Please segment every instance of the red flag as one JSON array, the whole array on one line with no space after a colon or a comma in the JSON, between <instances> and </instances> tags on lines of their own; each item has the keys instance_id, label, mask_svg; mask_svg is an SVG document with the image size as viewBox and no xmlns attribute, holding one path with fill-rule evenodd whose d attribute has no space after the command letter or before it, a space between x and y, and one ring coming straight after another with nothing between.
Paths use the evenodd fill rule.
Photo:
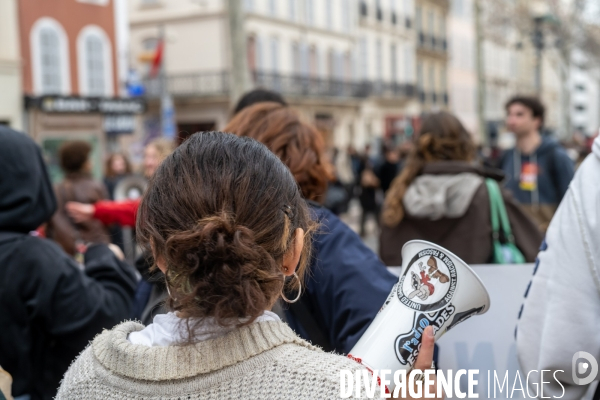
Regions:
<instances>
[{"instance_id":1,"label":"red flag","mask_svg":"<svg viewBox=\"0 0 600 400\"><path fill-rule=\"evenodd\" d=\"M150 77L155 77L158 73L160 69L162 62L162 61L164 42L163 40L159 40L157 45L156 50L154 57L152 61L152 65L150 73Z\"/></svg>"}]
</instances>

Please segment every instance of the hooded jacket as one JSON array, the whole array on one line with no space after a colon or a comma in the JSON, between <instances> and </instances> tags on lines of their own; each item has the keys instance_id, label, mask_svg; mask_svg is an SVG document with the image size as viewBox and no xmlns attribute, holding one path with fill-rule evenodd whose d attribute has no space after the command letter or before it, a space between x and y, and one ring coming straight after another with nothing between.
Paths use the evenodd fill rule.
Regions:
<instances>
[{"instance_id":1,"label":"hooded jacket","mask_svg":"<svg viewBox=\"0 0 600 400\"><path fill-rule=\"evenodd\" d=\"M571 185L552 220L547 231L545 242L538 256L533 278L525 294L526 299L520 313L516 338L518 356L524 375L534 370L553 370L560 384L547 372L544 382L544 395L548 398L581 399L590 387L590 383L576 382L574 378L586 378L574 370L577 352L586 352L600 361L600 341L598 337L600 329L600 249L598 237L600 230L600 169L600 139L595 139L592 152L580 166ZM533 394L542 382L541 374L533 372L528 382Z\"/></svg>"},{"instance_id":2,"label":"hooded jacket","mask_svg":"<svg viewBox=\"0 0 600 400\"><path fill-rule=\"evenodd\" d=\"M515 199L521 204L558 205L561 201L566 192L574 174L574 164L560 144L547 136L543 136L541 145L530 155L524 155L516 148L509 151L502 157L501 167L506 176L506 188L511 191ZM526 174L533 173L534 182L528 180ZM535 167L527 171L528 164Z\"/></svg>"},{"instance_id":3,"label":"hooded jacket","mask_svg":"<svg viewBox=\"0 0 600 400\"><path fill-rule=\"evenodd\" d=\"M491 261L492 251L492 232L489 196L484 178L491 178L499 181L503 179L502 171L483 168L466 162L454 161L441 161L426 164L421 173L409 186L403 199L405 216L397 226L393 227L382 224L382 232L380 236L380 256L385 264L391 266L400 266L402 262L401 255L402 246L409 240L420 239L431 241L448 249L470 264L483 264ZM503 190L502 194L516 243L528 262L533 262L543 238L541 233L534 223L523 213L517 204L507 192Z\"/></svg>"},{"instance_id":4,"label":"hooded jacket","mask_svg":"<svg viewBox=\"0 0 600 400\"><path fill-rule=\"evenodd\" d=\"M128 317L136 281L134 270L117 259L105 245L91 245L85 255L85 266L80 266L52 241L33 236L29 233L48 221L56 210L55 196L38 146L27 136L0 125L0 231L0 365L13 376L12 396L29 395L31 399L50 399L55 395L61 379L70 364L95 335Z\"/></svg>"}]
</instances>

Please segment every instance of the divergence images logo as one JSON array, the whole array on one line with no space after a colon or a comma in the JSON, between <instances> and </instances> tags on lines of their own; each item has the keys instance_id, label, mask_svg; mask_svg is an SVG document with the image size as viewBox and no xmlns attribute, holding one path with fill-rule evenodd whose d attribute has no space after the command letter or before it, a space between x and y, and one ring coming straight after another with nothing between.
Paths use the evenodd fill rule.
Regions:
<instances>
[{"instance_id":1,"label":"divergence images logo","mask_svg":"<svg viewBox=\"0 0 600 400\"><path fill-rule=\"evenodd\" d=\"M413 310L423 312L435 310L445 307L452 298L456 288L456 269L451 259L441 251L434 249L426 249L416 254L410 262L399 283L397 292L400 302Z\"/></svg>"},{"instance_id":2,"label":"divergence images logo","mask_svg":"<svg viewBox=\"0 0 600 400\"><path fill-rule=\"evenodd\" d=\"M589 353L583 351L579 351L573 355L572 362L572 374L574 383L578 385L587 385L594 381L598 373L598 363L594 356Z\"/></svg>"}]
</instances>

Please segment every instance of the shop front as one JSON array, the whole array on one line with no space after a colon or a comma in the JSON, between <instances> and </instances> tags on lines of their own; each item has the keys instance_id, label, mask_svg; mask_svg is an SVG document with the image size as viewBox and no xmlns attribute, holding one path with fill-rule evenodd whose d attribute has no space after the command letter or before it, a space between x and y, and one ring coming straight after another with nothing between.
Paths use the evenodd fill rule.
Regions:
<instances>
[{"instance_id":1,"label":"shop front","mask_svg":"<svg viewBox=\"0 0 600 400\"><path fill-rule=\"evenodd\" d=\"M107 152L118 150L116 143L118 135L135 133L137 117L144 113L146 108L144 100L140 98L91 98L66 96L25 97L26 121L26 130L42 147L52 180L56 182L62 180L62 174L58 161L58 150L63 142L71 140L86 140L92 145L92 167L93 175L97 178L102 177L102 165Z\"/></svg>"}]
</instances>

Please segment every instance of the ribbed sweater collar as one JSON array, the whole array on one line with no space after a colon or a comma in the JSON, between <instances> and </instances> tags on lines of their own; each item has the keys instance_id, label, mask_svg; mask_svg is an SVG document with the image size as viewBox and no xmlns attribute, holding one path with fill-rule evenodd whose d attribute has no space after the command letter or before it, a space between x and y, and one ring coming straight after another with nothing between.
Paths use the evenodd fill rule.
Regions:
<instances>
[{"instance_id":1,"label":"ribbed sweater collar","mask_svg":"<svg viewBox=\"0 0 600 400\"><path fill-rule=\"evenodd\" d=\"M105 368L119 375L134 379L156 381L183 379L219 370L243 361L283 344L293 343L312 349L316 348L300 338L284 322L266 322L256 323L236 329L224 336L190 345L159 347L149 347L130 343L127 339L129 333L143 329L143 325L130 321L116 326L111 330L105 331L96 337L92 344L94 355Z\"/></svg>"}]
</instances>

